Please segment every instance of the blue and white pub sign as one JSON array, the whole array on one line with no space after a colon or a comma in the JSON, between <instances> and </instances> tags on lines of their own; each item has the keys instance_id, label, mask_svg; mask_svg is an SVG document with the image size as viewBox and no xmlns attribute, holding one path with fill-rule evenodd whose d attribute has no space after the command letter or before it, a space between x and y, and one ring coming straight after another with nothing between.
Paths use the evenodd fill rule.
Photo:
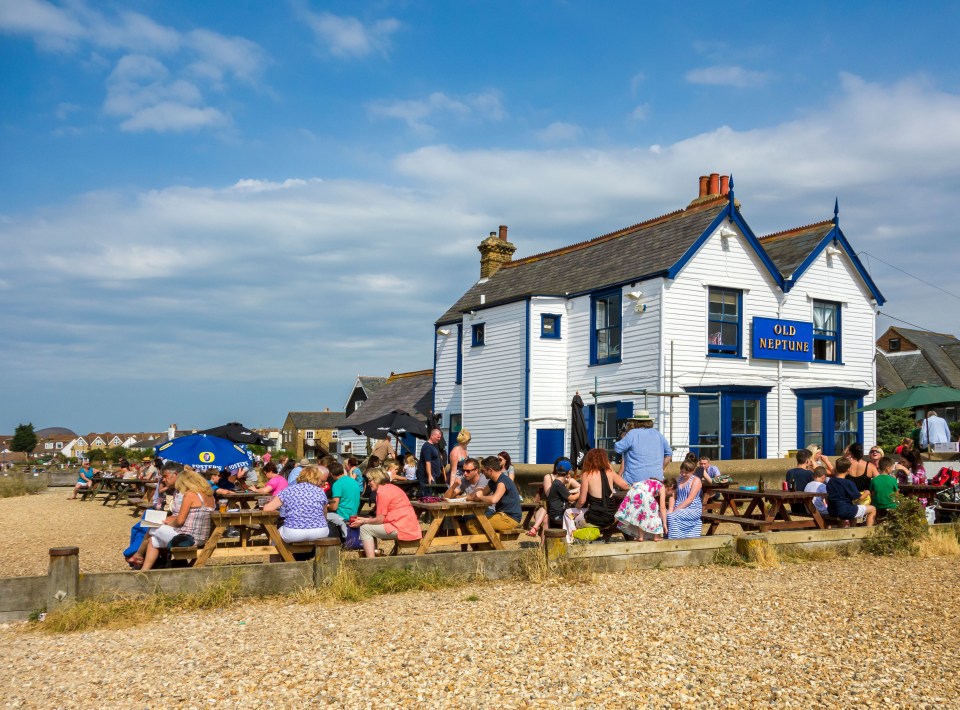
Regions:
<instances>
[{"instance_id":1,"label":"blue and white pub sign","mask_svg":"<svg viewBox=\"0 0 960 710\"><path fill-rule=\"evenodd\" d=\"M754 317L752 327L752 358L811 362L813 358L813 323L806 322L758 317Z\"/></svg>"}]
</instances>

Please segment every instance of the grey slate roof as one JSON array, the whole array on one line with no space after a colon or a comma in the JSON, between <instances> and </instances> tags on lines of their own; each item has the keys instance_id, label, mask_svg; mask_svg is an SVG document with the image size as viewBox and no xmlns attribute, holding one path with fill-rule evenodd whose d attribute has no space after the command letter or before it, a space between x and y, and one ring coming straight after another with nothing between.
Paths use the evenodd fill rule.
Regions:
<instances>
[{"instance_id":1,"label":"grey slate roof","mask_svg":"<svg viewBox=\"0 0 960 710\"><path fill-rule=\"evenodd\" d=\"M348 428L353 424L364 422L395 410L402 410L425 422L433 401L433 370L391 375L382 386L369 396L361 408L356 410L344 419L341 412L338 428Z\"/></svg>"},{"instance_id":2,"label":"grey slate roof","mask_svg":"<svg viewBox=\"0 0 960 710\"><path fill-rule=\"evenodd\" d=\"M904 390L907 386L883 351L877 349L876 354L876 363L877 389L885 389L891 393L895 393Z\"/></svg>"},{"instance_id":3,"label":"grey slate roof","mask_svg":"<svg viewBox=\"0 0 960 710\"><path fill-rule=\"evenodd\" d=\"M728 199L724 196L578 244L507 263L484 283L476 283L436 321L438 325L462 320L463 312L480 308L480 295L484 294L486 307L518 300L530 295L561 295L583 292L664 272L676 263L719 214L728 207Z\"/></svg>"},{"instance_id":4,"label":"grey slate roof","mask_svg":"<svg viewBox=\"0 0 960 710\"><path fill-rule=\"evenodd\" d=\"M907 387L925 383L937 385L946 384L932 367L921 351L893 355L888 355L889 361Z\"/></svg>"},{"instance_id":5,"label":"grey slate roof","mask_svg":"<svg viewBox=\"0 0 960 710\"><path fill-rule=\"evenodd\" d=\"M957 338L951 335L935 333L927 331L904 328L897 326L895 330L919 348L928 364L928 367L934 371L941 383L954 387L960 388L960 364L951 355L955 347L960 344ZM950 347L952 352L947 352L946 347Z\"/></svg>"},{"instance_id":6,"label":"grey slate roof","mask_svg":"<svg viewBox=\"0 0 960 710\"><path fill-rule=\"evenodd\" d=\"M344 418L345 412L289 412L288 416L295 428L299 430L306 429L335 429Z\"/></svg>"},{"instance_id":7,"label":"grey slate roof","mask_svg":"<svg viewBox=\"0 0 960 710\"><path fill-rule=\"evenodd\" d=\"M760 238L761 244L783 277L790 277L813 250L834 227L833 221L828 221L770 235Z\"/></svg>"},{"instance_id":8,"label":"grey slate roof","mask_svg":"<svg viewBox=\"0 0 960 710\"><path fill-rule=\"evenodd\" d=\"M382 387L386 383L388 378L384 377L363 376L359 376L358 379L361 385L368 396Z\"/></svg>"}]
</instances>

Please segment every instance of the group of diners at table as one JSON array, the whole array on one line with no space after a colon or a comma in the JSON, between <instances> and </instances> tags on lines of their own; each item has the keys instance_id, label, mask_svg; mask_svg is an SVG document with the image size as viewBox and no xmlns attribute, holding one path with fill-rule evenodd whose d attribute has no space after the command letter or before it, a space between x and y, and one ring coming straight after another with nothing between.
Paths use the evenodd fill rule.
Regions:
<instances>
[{"instance_id":1,"label":"group of diners at table","mask_svg":"<svg viewBox=\"0 0 960 710\"><path fill-rule=\"evenodd\" d=\"M433 471L429 481L437 495L423 496L423 480L417 481L417 460L369 457L363 471L356 459L348 458L342 463L328 455L315 462L268 461L253 469L199 471L170 462L161 463L151 501L153 508L170 512L159 527L133 531L125 556L131 568L149 570L158 564L164 550L182 543L203 547L220 517L256 501L266 521L282 521L277 530L282 543L296 544L333 538L369 558L382 554L377 543L395 541L394 553L405 543L423 553L433 545L454 543L478 549L502 549L501 535L543 537L547 530L562 530L567 540L590 541L617 531L630 541L686 538L715 533L718 522L740 522L745 529L789 529L793 527L824 527L824 517L847 523L860 519L869 524L895 506L898 486L926 479L919 458L908 450L895 460L874 446L867 457L856 443L832 462L816 446L796 452L796 466L786 473L788 491L745 491L732 486L707 456L687 455L676 478L665 478L666 456L657 472L615 471L604 448L589 449L577 474L568 457L557 458L550 472L535 484L534 506L524 504L508 454L475 458L463 452L448 467ZM361 516L363 504L369 503L370 512ZM746 513L737 506L749 500Z\"/></svg>"}]
</instances>

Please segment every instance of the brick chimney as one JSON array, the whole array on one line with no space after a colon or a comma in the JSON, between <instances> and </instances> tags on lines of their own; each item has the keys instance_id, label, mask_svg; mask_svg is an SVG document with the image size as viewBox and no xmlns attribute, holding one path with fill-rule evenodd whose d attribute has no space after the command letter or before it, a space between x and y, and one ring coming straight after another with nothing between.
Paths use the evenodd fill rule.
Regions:
<instances>
[{"instance_id":1,"label":"brick chimney","mask_svg":"<svg viewBox=\"0 0 960 710\"><path fill-rule=\"evenodd\" d=\"M516 250L516 246L508 241L507 236L508 227L500 224L499 233L491 231L488 238L484 239L478 247L481 255L480 278L489 278L495 274L503 264L511 262L513 254Z\"/></svg>"},{"instance_id":2,"label":"brick chimney","mask_svg":"<svg viewBox=\"0 0 960 710\"><path fill-rule=\"evenodd\" d=\"M725 196L729 194L729 176L716 173L699 176L699 185L698 196L691 201L690 205L698 204L710 200L714 200L721 196Z\"/></svg>"}]
</instances>

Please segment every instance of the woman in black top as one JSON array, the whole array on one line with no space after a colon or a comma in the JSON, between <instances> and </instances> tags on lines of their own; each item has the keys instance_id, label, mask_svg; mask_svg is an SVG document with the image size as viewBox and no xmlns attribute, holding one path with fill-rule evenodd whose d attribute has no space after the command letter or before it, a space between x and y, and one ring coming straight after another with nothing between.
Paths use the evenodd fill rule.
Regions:
<instances>
[{"instance_id":1,"label":"woman in black top","mask_svg":"<svg viewBox=\"0 0 960 710\"><path fill-rule=\"evenodd\" d=\"M614 516L620 503L613 497L613 487L617 486L626 491L631 487L621 476L614 472L604 449L594 448L587 453L584 460L580 494L577 504L578 512L574 519L577 529L590 527L602 529L614 525ZM599 529L596 534L582 536L586 539L596 539L599 535Z\"/></svg>"}]
</instances>

